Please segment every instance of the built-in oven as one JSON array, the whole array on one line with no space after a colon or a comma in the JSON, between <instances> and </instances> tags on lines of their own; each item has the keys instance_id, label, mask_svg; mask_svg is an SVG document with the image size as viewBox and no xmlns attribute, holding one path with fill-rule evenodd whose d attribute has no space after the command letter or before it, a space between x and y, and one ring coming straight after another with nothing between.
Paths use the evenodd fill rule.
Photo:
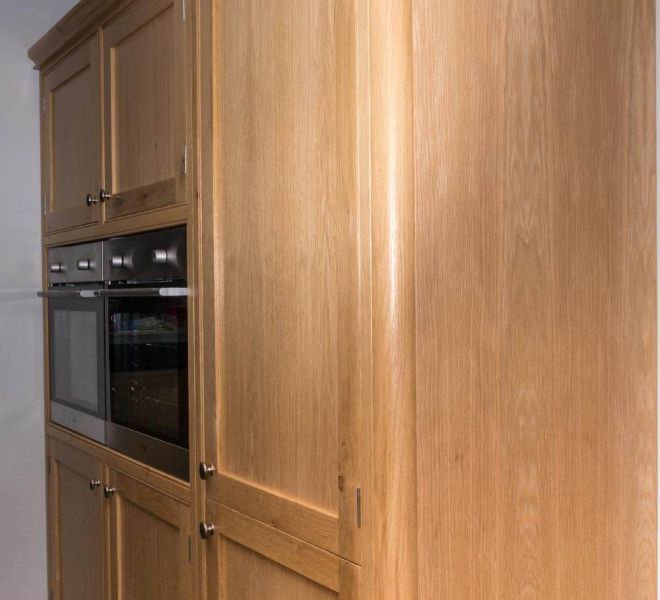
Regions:
<instances>
[{"instance_id":1,"label":"built-in oven","mask_svg":"<svg viewBox=\"0 0 660 600\"><path fill-rule=\"evenodd\" d=\"M108 240L105 247L108 268L105 291L107 316L107 441L108 445L146 463L186 479L188 474L188 326L185 228Z\"/></svg>"},{"instance_id":2,"label":"built-in oven","mask_svg":"<svg viewBox=\"0 0 660 600\"><path fill-rule=\"evenodd\" d=\"M48 254L49 268L48 289L40 294L48 299L48 321L50 376L50 413L53 421L103 443L145 463L184 479L188 479L188 324L186 250L186 229L182 227L86 244L51 249Z\"/></svg>"},{"instance_id":3,"label":"built-in oven","mask_svg":"<svg viewBox=\"0 0 660 600\"><path fill-rule=\"evenodd\" d=\"M101 241L97 243L50 249L48 253L48 288L38 295L48 298L48 348L50 403L50 417L52 421L105 444L106 395L105 390L105 301L99 293L103 287L103 249Z\"/></svg>"}]
</instances>

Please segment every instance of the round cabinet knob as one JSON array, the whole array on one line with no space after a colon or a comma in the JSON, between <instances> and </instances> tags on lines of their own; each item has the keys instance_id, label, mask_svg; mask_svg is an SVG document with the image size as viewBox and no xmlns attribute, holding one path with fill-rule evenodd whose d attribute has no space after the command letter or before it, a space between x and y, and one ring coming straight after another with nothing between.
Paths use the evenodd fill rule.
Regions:
<instances>
[{"instance_id":1,"label":"round cabinet knob","mask_svg":"<svg viewBox=\"0 0 660 600\"><path fill-rule=\"evenodd\" d=\"M168 255L167 250L159 249L155 249L152 253L152 262L155 264L166 264L168 261Z\"/></svg>"},{"instance_id":2,"label":"round cabinet knob","mask_svg":"<svg viewBox=\"0 0 660 600\"><path fill-rule=\"evenodd\" d=\"M205 540L209 538L214 534L215 530L215 525L210 523L201 522L199 526L200 536Z\"/></svg>"},{"instance_id":3,"label":"round cabinet knob","mask_svg":"<svg viewBox=\"0 0 660 600\"><path fill-rule=\"evenodd\" d=\"M87 271L91 269L92 265L91 261L88 259L81 259L77 261L77 269L83 271Z\"/></svg>"},{"instance_id":4,"label":"round cabinet knob","mask_svg":"<svg viewBox=\"0 0 660 600\"><path fill-rule=\"evenodd\" d=\"M86 196L86 203L88 207L90 207L95 204L99 203L99 198L90 193L89 192Z\"/></svg>"},{"instance_id":5,"label":"round cabinet knob","mask_svg":"<svg viewBox=\"0 0 660 600\"><path fill-rule=\"evenodd\" d=\"M93 491L101 485L101 481L97 480L90 480L89 483L89 489Z\"/></svg>"},{"instance_id":6,"label":"round cabinet knob","mask_svg":"<svg viewBox=\"0 0 660 600\"><path fill-rule=\"evenodd\" d=\"M104 486L104 494L106 498L110 498L113 495L118 491L118 489L114 487Z\"/></svg>"},{"instance_id":7,"label":"round cabinet knob","mask_svg":"<svg viewBox=\"0 0 660 600\"><path fill-rule=\"evenodd\" d=\"M63 265L60 263L52 263L49 268L50 272L53 273L61 273L65 270L64 269Z\"/></svg>"},{"instance_id":8,"label":"round cabinet knob","mask_svg":"<svg viewBox=\"0 0 660 600\"><path fill-rule=\"evenodd\" d=\"M202 462L199 466L199 475L202 480L206 480L216 472L216 466Z\"/></svg>"},{"instance_id":9,"label":"round cabinet knob","mask_svg":"<svg viewBox=\"0 0 660 600\"><path fill-rule=\"evenodd\" d=\"M125 266L124 256L116 255L111 257L110 262L112 267L115 268L121 268Z\"/></svg>"}]
</instances>

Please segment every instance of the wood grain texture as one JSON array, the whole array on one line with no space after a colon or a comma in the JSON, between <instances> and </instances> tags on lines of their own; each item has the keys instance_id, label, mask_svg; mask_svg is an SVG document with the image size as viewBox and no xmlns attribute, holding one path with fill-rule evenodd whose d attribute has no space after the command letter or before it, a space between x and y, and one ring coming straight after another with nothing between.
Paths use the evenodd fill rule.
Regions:
<instances>
[{"instance_id":1,"label":"wood grain texture","mask_svg":"<svg viewBox=\"0 0 660 600\"><path fill-rule=\"evenodd\" d=\"M69 446L52 441L48 445L49 462L49 510L50 532L49 544L51 552L49 586L53 593L54 600L67 600L71 598L85 598L91 600L106 599L104 583L106 576L104 546L106 539L103 496L100 489L90 490L89 480L103 480L103 466L92 457Z\"/></svg>"},{"instance_id":2,"label":"wood grain texture","mask_svg":"<svg viewBox=\"0 0 660 600\"><path fill-rule=\"evenodd\" d=\"M87 193L96 194L99 188L101 169L101 157L99 41L97 37L93 37L42 78L42 128L45 225L49 232L98 222L101 214L99 206L86 206Z\"/></svg>"},{"instance_id":3,"label":"wood grain texture","mask_svg":"<svg viewBox=\"0 0 660 600\"><path fill-rule=\"evenodd\" d=\"M109 473L109 485L118 490L110 499L112 598L116 600L185 600L192 597L192 567L189 555L189 543L190 530L189 507L169 496L137 480L111 469Z\"/></svg>"},{"instance_id":4,"label":"wood grain texture","mask_svg":"<svg viewBox=\"0 0 660 600\"><path fill-rule=\"evenodd\" d=\"M216 526L214 536L206 541L207 551L213 558L210 562L215 570L209 570L209 597L230 600L248 599L252 600L278 598L337 598L343 600L358 600L362 570L356 565L283 532L210 500L207 507L207 516ZM234 561L233 554L242 555L247 561L243 564Z\"/></svg>"},{"instance_id":5,"label":"wood grain texture","mask_svg":"<svg viewBox=\"0 0 660 600\"><path fill-rule=\"evenodd\" d=\"M279 564L316 582L324 587L335 591L339 591L339 575L341 560L335 555L320 549L312 545L231 509L213 503L209 508L209 515L221 536L230 539ZM227 572L221 570L223 581Z\"/></svg>"},{"instance_id":6,"label":"wood grain texture","mask_svg":"<svg viewBox=\"0 0 660 600\"><path fill-rule=\"evenodd\" d=\"M264 557L230 541L225 541L223 550L224 556L223 562L227 573L225 588L225 593L220 597L225 600L330 600L339 598L336 593Z\"/></svg>"},{"instance_id":7,"label":"wood grain texture","mask_svg":"<svg viewBox=\"0 0 660 600\"><path fill-rule=\"evenodd\" d=\"M420 599L637 600L656 598L656 409L654 12L651 0L615 0L603 3L567 0L449 1L415 0L414 11L417 417Z\"/></svg>"},{"instance_id":8,"label":"wood grain texture","mask_svg":"<svg viewBox=\"0 0 660 600\"><path fill-rule=\"evenodd\" d=\"M56 60L58 55L68 50L71 46L87 36L95 28L96 24L123 7L132 0L105 0L101 2L97 0L81 0L28 50L28 55L38 69L45 69Z\"/></svg>"},{"instance_id":9,"label":"wood grain texture","mask_svg":"<svg viewBox=\"0 0 660 600\"><path fill-rule=\"evenodd\" d=\"M336 514L323 512L256 486L251 482L246 482L218 473L217 480L218 496L217 500L224 505L233 507L245 514L249 515L276 528L308 541L319 547L339 554L338 521Z\"/></svg>"},{"instance_id":10,"label":"wood grain texture","mask_svg":"<svg viewBox=\"0 0 660 600\"><path fill-rule=\"evenodd\" d=\"M310 510L333 517L336 523L331 550L358 561L360 552L355 499L362 465L359 444L364 357L362 334L369 327L362 322L363 285L369 274L360 272L362 233L358 228L363 209L357 183L356 24L354 0L250 2L231 0L217 6L218 45L214 56L216 63L217 154L214 159L218 187L214 196L217 224L215 246L218 294L213 318L218 334L215 428L207 430L207 447L221 473L301 507L301 516ZM221 500L221 480L217 477L207 481L209 498ZM267 508L279 525L303 520L276 515L280 501ZM244 511L255 502L230 506ZM257 519L263 510L249 513Z\"/></svg>"},{"instance_id":11,"label":"wood grain texture","mask_svg":"<svg viewBox=\"0 0 660 600\"><path fill-rule=\"evenodd\" d=\"M414 221L412 75L412 3L408 0L384 0L370 3L371 133L372 270L373 300L373 488L372 510L373 598L379 600L414 599L417 593L417 544L416 495L414 291Z\"/></svg>"},{"instance_id":12,"label":"wood grain texture","mask_svg":"<svg viewBox=\"0 0 660 600\"><path fill-rule=\"evenodd\" d=\"M182 171L183 150L186 143L188 82L186 26L182 19L182 0L159 0L135 3L103 27L104 70L105 176L107 189L120 198L118 202L108 201L104 207L106 220L185 201L186 197L185 175Z\"/></svg>"}]
</instances>

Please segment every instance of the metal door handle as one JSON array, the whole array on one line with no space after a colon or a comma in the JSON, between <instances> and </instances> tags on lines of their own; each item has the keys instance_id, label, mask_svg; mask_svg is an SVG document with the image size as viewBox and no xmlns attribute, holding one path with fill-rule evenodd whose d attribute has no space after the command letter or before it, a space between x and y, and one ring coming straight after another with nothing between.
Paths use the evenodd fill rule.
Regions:
<instances>
[{"instance_id":1,"label":"metal door handle","mask_svg":"<svg viewBox=\"0 0 660 600\"><path fill-rule=\"evenodd\" d=\"M101 481L97 480L90 480L89 483L89 489L93 491L101 485Z\"/></svg>"},{"instance_id":2,"label":"metal door handle","mask_svg":"<svg viewBox=\"0 0 660 600\"><path fill-rule=\"evenodd\" d=\"M200 536L205 540L210 538L214 534L215 530L215 525L211 523L200 522L199 528Z\"/></svg>"},{"instance_id":3,"label":"metal door handle","mask_svg":"<svg viewBox=\"0 0 660 600\"><path fill-rule=\"evenodd\" d=\"M199 465L199 475L202 480L205 480L212 476L216 472L216 468L213 464L209 464L202 462Z\"/></svg>"},{"instance_id":4,"label":"metal door handle","mask_svg":"<svg viewBox=\"0 0 660 600\"><path fill-rule=\"evenodd\" d=\"M171 297L185 297L189 295L189 289L186 287L165 287L161 288L133 288L111 289L106 289L98 290L98 295L105 297L150 297L154 296Z\"/></svg>"},{"instance_id":5,"label":"metal door handle","mask_svg":"<svg viewBox=\"0 0 660 600\"><path fill-rule=\"evenodd\" d=\"M116 487L110 487L106 485L105 487L104 485L104 497L109 498L113 495L119 491Z\"/></svg>"},{"instance_id":6,"label":"metal door handle","mask_svg":"<svg viewBox=\"0 0 660 600\"><path fill-rule=\"evenodd\" d=\"M99 290L80 290L62 289L64 290L56 289L50 289L37 292L37 296L43 298L69 298L73 297L88 298L95 298L99 296Z\"/></svg>"}]
</instances>

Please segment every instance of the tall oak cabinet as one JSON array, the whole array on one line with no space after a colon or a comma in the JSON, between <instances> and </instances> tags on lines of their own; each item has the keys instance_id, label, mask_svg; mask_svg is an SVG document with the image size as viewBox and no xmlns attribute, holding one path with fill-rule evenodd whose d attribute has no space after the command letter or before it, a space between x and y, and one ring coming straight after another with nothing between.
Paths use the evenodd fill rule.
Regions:
<instances>
[{"instance_id":1,"label":"tall oak cabinet","mask_svg":"<svg viewBox=\"0 0 660 600\"><path fill-rule=\"evenodd\" d=\"M187 225L190 284L190 482L179 481L47 422L50 586L54 599L187 598L235 600L635 599L656 598L656 410L654 9L652 0L582 3L568 0L83 0L29 51L41 75L43 247L175 225Z\"/></svg>"}]
</instances>

